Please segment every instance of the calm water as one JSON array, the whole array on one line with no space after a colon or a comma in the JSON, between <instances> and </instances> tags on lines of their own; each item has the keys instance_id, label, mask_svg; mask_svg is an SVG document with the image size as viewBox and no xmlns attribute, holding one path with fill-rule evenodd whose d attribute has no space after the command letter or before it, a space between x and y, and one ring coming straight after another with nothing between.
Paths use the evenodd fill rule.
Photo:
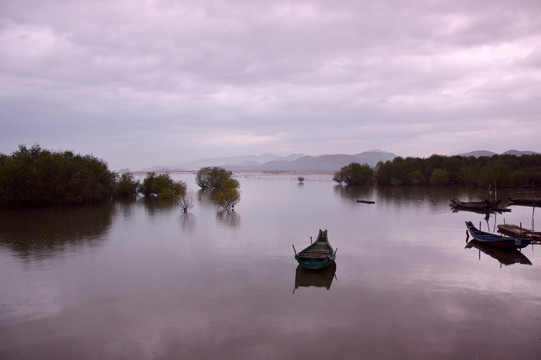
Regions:
<instances>
[{"instance_id":1,"label":"calm water","mask_svg":"<svg viewBox=\"0 0 541 360\"><path fill-rule=\"evenodd\" d=\"M485 219L484 215L466 212L451 213L449 198L474 199L486 192L467 188L442 188L378 187L352 190L335 186L327 174L306 174L304 185L297 184L297 174L251 174L237 174L243 196L233 212L220 212L204 194L198 193L192 174L176 174L172 177L185 180L194 192L194 207L186 217L173 203L154 201L119 202L108 206L11 212L0 212L0 359L172 359L538 359L541 355L541 247L525 247L522 253L532 264L502 264L503 260L474 248L466 249L465 219L488 228L504 222L532 227L532 221L539 223L539 209L514 206L512 212ZM299 250L308 245L319 229L328 229L330 243L338 249L336 265L319 274L298 271L291 244ZM375 200L375 205L356 203L356 199ZM519 190L498 193L501 198Z\"/></svg>"}]
</instances>

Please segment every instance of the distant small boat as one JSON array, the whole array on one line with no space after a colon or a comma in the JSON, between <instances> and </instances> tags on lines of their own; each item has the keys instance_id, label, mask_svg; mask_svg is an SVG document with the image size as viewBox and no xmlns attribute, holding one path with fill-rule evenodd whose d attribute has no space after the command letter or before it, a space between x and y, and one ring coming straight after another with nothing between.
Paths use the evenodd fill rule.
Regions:
<instances>
[{"instance_id":1,"label":"distant small boat","mask_svg":"<svg viewBox=\"0 0 541 360\"><path fill-rule=\"evenodd\" d=\"M520 238L533 240L538 242L541 241L541 232L538 232L512 224L502 224L498 225L498 232L506 235Z\"/></svg>"},{"instance_id":2,"label":"distant small boat","mask_svg":"<svg viewBox=\"0 0 541 360\"><path fill-rule=\"evenodd\" d=\"M295 253L295 258L298 262L300 266L306 269L322 269L330 265L335 260L337 249L333 250L328 240L327 234L327 230L323 231L320 228L317 240L297 254L294 246L293 246Z\"/></svg>"},{"instance_id":3,"label":"distant small boat","mask_svg":"<svg viewBox=\"0 0 541 360\"><path fill-rule=\"evenodd\" d=\"M454 198L450 200L453 205L458 206L470 208L481 209L485 209L497 207L501 202L501 200L495 201L491 201L487 200L483 201L469 201L471 202L462 201L456 198Z\"/></svg>"},{"instance_id":4,"label":"distant small boat","mask_svg":"<svg viewBox=\"0 0 541 360\"><path fill-rule=\"evenodd\" d=\"M359 200L361 199L357 200L358 203L373 204L375 204L375 201L367 200Z\"/></svg>"},{"instance_id":5,"label":"distant small boat","mask_svg":"<svg viewBox=\"0 0 541 360\"><path fill-rule=\"evenodd\" d=\"M475 227L471 221L466 221L465 223L469 234L475 239L487 245L498 247L507 248L518 249L523 248L527 246L531 243L531 240L514 237L505 236L486 232L480 230Z\"/></svg>"},{"instance_id":6,"label":"distant small boat","mask_svg":"<svg viewBox=\"0 0 541 360\"><path fill-rule=\"evenodd\" d=\"M498 206L501 202L501 200L495 201L488 201L490 200L480 201L468 202L462 201L456 198L454 198L450 200L451 202L451 206L455 208L471 210L477 212L506 212L511 211L510 209L500 208Z\"/></svg>"},{"instance_id":7,"label":"distant small boat","mask_svg":"<svg viewBox=\"0 0 541 360\"><path fill-rule=\"evenodd\" d=\"M521 264L528 265L532 265L531 261L523 254L519 251L515 249L509 249L494 247L488 245L480 241L473 239L467 243L466 248L476 248L486 254L499 261L501 266L502 264L508 266L516 263Z\"/></svg>"},{"instance_id":8,"label":"distant small boat","mask_svg":"<svg viewBox=\"0 0 541 360\"><path fill-rule=\"evenodd\" d=\"M541 208L541 199L527 198L515 198L509 197L508 199L511 203L512 205L516 205L535 206L540 206Z\"/></svg>"}]
</instances>

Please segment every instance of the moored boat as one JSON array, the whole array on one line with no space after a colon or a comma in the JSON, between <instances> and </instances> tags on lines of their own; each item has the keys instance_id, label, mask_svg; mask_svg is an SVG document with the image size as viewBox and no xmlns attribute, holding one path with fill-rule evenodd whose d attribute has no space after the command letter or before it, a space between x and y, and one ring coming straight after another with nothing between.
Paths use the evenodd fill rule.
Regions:
<instances>
[{"instance_id":1,"label":"moored boat","mask_svg":"<svg viewBox=\"0 0 541 360\"><path fill-rule=\"evenodd\" d=\"M482 231L476 228L471 221L466 221L466 226L469 234L475 239L481 242L491 246L506 248L519 249L528 246L532 240L500 235Z\"/></svg>"},{"instance_id":2,"label":"moored boat","mask_svg":"<svg viewBox=\"0 0 541 360\"><path fill-rule=\"evenodd\" d=\"M336 258L336 250L333 249L328 240L327 234L327 230L323 231L320 229L317 240L297 254L295 250L295 258L298 262L300 266L306 269L322 269L330 265Z\"/></svg>"},{"instance_id":3,"label":"moored boat","mask_svg":"<svg viewBox=\"0 0 541 360\"><path fill-rule=\"evenodd\" d=\"M455 208L466 209L476 211L491 212L495 211L500 212L511 211L508 209L498 207L502 200L495 201L491 201L487 200L483 201L473 201L465 202L467 201L462 201L456 198L454 198L450 200L451 202L451 206Z\"/></svg>"},{"instance_id":4,"label":"moored boat","mask_svg":"<svg viewBox=\"0 0 541 360\"><path fill-rule=\"evenodd\" d=\"M370 200L366 200L358 199L357 202L360 203L371 204L375 204L375 201Z\"/></svg>"},{"instance_id":5,"label":"moored boat","mask_svg":"<svg viewBox=\"0 0 541 360\"><path fill-rule=\"evenodd\" d=\"M517 225L511 224L501 224L497 225L499 233L506 235L525 239L529 239L537 242L541 241L541 232L534 231Z\"/></svg>"}]
</instances>

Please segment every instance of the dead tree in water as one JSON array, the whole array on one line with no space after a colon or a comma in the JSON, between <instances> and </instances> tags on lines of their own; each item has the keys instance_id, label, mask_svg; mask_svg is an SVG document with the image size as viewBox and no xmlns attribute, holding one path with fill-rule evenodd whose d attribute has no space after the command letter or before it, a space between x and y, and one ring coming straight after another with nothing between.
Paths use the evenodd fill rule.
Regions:
<instances>
[{"instance_id":1,"label":"dead tree in water","mask_svg":"<svg viewBox=\"0 0 541 360\"><path fill-rule=\"evenodd\" d=\"M186 192L179 198L179 202L178 203L182 210L185 214L187 213L188 209L193 207L193 196L191 192Z\"/></svg>"}]
</instances>

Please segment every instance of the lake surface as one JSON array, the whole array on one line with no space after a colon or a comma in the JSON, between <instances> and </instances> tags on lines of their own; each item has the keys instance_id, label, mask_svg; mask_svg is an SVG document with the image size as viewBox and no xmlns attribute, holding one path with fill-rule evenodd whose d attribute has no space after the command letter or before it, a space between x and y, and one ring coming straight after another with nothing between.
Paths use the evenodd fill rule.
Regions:
<instances>
[{"instance_id":1,"label":"lake surface","mask_svg":"<svg viewBox=\"0 0 541 360\"><path fill-rule=\"evenodd\" d=\"M194 194L194 206L186 216L174 203L140 200L92 207L0 212L0 358L7 359L379 359L539 359L541 355L541 247L528 246L510 260L467 247L464 221L470 220L486 229L505 222L531 227L539 222L539 208L511 206L512 211L487 218L482 214L450 211L449 198L474 199L485 198L486 190L467 188L368 187L350 188L337 186L328 174L302 174L306 180L301 186L296 179L301 174L235 173L241 185L241 200L233 212L221 211L196 186L193 173L175 173L172 178L185 180ZM297 270L292 245L299 251L317 237L318 229L327 229L330 242L337 251L336 266L317 274ZM499 190L498 197L521 194L525 190ZM357 203L356 199L375 200L373 205Z\"/></svg>"}]
</instances>

